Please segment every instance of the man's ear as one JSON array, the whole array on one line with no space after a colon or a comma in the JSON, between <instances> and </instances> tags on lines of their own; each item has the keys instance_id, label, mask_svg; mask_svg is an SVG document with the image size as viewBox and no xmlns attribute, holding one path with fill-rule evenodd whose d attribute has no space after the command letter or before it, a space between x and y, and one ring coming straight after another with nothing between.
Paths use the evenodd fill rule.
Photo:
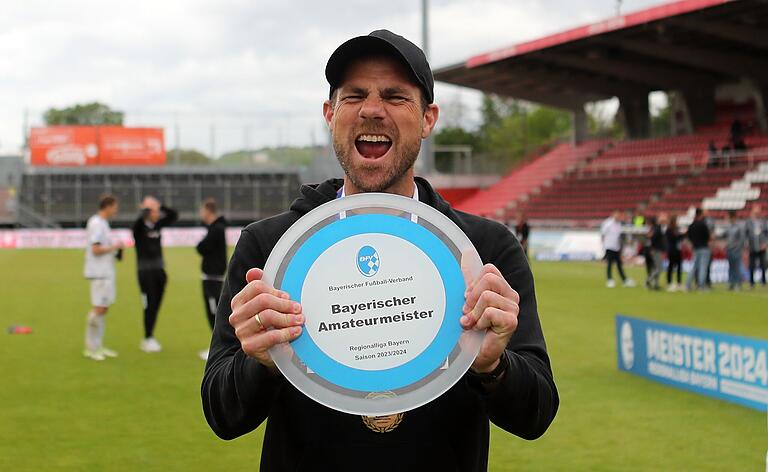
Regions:
<instances>
[{"instance_id":1,"label":"man's ear","mask_svg":"<svg viewBox=\"0 0 768 472\"><path fill-rule=\"evenodd\" d=\"M435 104L429 104L427 108L424 113L424 117L421 136L424 140L429 137L437 122L439 115L439 107Z\"/></svg>"},{"instance_id":2,"label":"man's ear","mask_svg":"<svg viewBox=\"0 0 768 472\"><path fill-rule=\"evenodd\" d=\"M332 130L332 124L334 112L334 108L332 103L329 99L323 102L323 115L325 120L328 127Z\"/></svg>"}]
</instances>

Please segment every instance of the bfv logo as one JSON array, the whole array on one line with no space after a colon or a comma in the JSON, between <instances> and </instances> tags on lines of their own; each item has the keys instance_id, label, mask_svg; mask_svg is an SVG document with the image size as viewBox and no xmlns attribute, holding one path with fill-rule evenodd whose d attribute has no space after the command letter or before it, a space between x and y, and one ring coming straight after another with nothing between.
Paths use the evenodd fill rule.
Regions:
<instances>
[{"instance_id":1,"label":"bfv logo","mask_svg":"<svg viewBox=\"0 0 768 472\"><path fill-rule=\"evenodd\" d=\"M376 249L370 246L364 246L358 251L356 260L358 269L361 273L363 275L367 277L372 277L377 273L380 267L380 259Z\"/></svg>"}]
</instances>

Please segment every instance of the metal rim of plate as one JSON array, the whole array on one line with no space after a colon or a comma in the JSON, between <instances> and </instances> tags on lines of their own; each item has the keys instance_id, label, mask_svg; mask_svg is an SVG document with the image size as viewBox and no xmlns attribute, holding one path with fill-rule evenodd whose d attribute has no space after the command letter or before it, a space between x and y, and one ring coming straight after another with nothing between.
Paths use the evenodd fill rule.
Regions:
<instances>
[{"instance_id":1,"label":"metal rim of plate","mask_svg":"<svg viewBox=\"0 0 768 472\"><path fill-rule=\"evenodd\" d=\"M424 228L439 238L453 256L453 260L465 278L475 279L482 269L482 262L472 243L456 224L436 209L410 198L385 193L365 193L340 198L324 204L305 214L284 233L271 252L264 268L263 280L278 289L282 289L286 269L298 250L319 231L326 226L359 216L377 214L394 216ZM462 329L445 362L417 381L405 387L384 391L368 391L341 387L326 380L308 369L290 343L275 346L268 351L278 368L288 381L304 394L327 407L347 413L371 416L381 416L404 412L426 404L446 392L465 374L478 354L484 335L482 331ZM458 323L461 314L445 312L446 321ZM382 228L373 228L368 233L376 233ZM305 306L305 318L312 316ZM310 336L306 328L300 336Z\"/></svg>"}]
</instances>

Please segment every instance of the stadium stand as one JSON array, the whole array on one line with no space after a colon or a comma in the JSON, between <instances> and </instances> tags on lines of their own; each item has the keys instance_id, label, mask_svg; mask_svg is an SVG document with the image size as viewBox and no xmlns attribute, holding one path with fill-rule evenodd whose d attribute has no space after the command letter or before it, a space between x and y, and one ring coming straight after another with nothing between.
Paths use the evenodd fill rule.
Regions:
<instances>
[{"instance_id":1,"label":"stadium stand","mask_svg":"<svg viewBox=\"0 0 768 472\"><path fill-rule=\"evenodd\" d=\"M738 180L731 181L729 186L718 188L715 194L703 199L702 203L703 207L709 209L712 216L716 218L725 218L727 210L736 210L738 217L744 218L748 216L753 205L761 204L764 208L768 208L768 147L762 149L762 154L756 156L757 165L743 173Z\"/></svg>"},{"instance_id":2,"label":"stadium stand","mask_svg":"<svg viewBox=\"0 0 768 472\"><path fill-rule=\"evenodd\" d=\"M127 167L55 168L31 167L23 173L19 207L25 208L40 218L55 222L63 226L82 226L93 211L99 195L109 191L121 201L121 210L114 222L117 227L130 224L135 216L138 203L144 195L154 195L167 205L180 211L180 224L199 224L198 209L203 199L210 197L217 198L222 213L234 224L243 224L278 213L288 207L298 191L300 179L296 171L281 169L259 169L168 166L163 168Z\"/></svg>"},{"instance_id":3,"label":"stadium stand","mask_svg":"<svg viewBox=\"0 0 768 472\"><path fill-rule=\"evenodd\" d=\"M598 145L596 154L585 158L576 169L554 171L551 178L536 179L533 169L546 163L548 155L512 171L495 186L459 204L459 209L507 221L516 209L524 209L535 225L552 221L561 226L593 226L616 208L643 214L664 211L688 213L691 206L706 204L719 219L727 208L736 208L744 216L754 203L767 201L763 178L746 179L761 163L768 148L768 89L764 78L768 77L768 41L764 32L768 24L768 3L762 1L678 0L476 55L434 71L438 81L569 110L573 117L573 142L583 149L590 145L585 104L617 98L627 139ZM650 94L655 91L672 91L670 103L671 137L651 139ZM735 150L727 151L728 159L721 159L723 148L732 143Z\"/></svg>"},{"instance_id":4,"label":"stadium stand","mask_svg":"<svg viewBox=\"0 0 768 472\"><path fill-rule=\"evenodd\" d=\"M673 186L680 174L675 172L664 172L654 174L574 178L562 181L519 207L527 213L530 220L561 220L563 225L595 226L597 220L603 219L615 209L626 211L635 211L639 202L647 201L654 195L662 192L667 188Z\"/></svg>"},{"instance_id":5,"label":"stadium stand","mask_svg":"<svg viewBox=\"0 0 768 472\"><path fill-rule=\"evenodd\" d=\"M454 188L441 188L437 189L438 193L448 202L455 207L461 204L465 201L470 198L478 192L478 188L468 187L470 188L456 187Z\"/></svg>"},{"instance_id":6,"label":"stadium stand","mask_svg":"<svg viewBox=\"0 0 768 472\"><path fill-rule=\"evenodd\" d=\"M746 202L737 208L743 214L748 213L752 200L760 201L759 196L768 197L768 147L763 147L768 135L757 135L746 137L750 150L730 160L726 167L709 167L707 145L716 136L722 136L722 130L714 131L710 129L703 133L667 138L610 142L604 140L587 142L577 147L562 144L538 158L515 169L496 184L459 204L458 209L504 220L511 219L515 211L522 210L539 225L570 226L595 226L614 209L641 214L655 214L662 211L685 215L691 206L698 206L719 194L724 202L744 195ZM723 208L710 207L714 217L723 218L731 202ZM749 180L750 184L737 184L742 180ZM748 172L758 165L762 166L757 171Z\"/></svg>"},{"instance_id":7,"label":"stadium stand","mask_svg":"<svg viewBox=\"0 0 768 472\"><path fill-rule=\"evenodd\" d=\"M482 190L457 205L458 210L494 217L501 217L509 209L514 207L517 202L539 191L545 186L576 171L591 158L596 156L607 143L603 141L595 140L575 147L565 143L559 144L543 155L515 169L486 190Z\"/></svg>"},{"instance_id":8,"label":"stadium stand","mask_svg":"<svg viewBox=\"0 0 768 472\"><path fill-rule=\"evenodd\" d=\"M735 156L723 168L724 163L714 168L706 166L698 169L685 179L683 183L648 206L647 212L656 213L663 211L681 214L688 212L691 206L702 206L710 210L713 217L717 219L725 218L727 210L737 210L740 216L746 216L753 203L766 197L761 187L762 174L754 169L758 166L762 167L768 160L768 146L763 145L766 136L762 135L748 139L752 144L749 151Z\"/></svg>"}]
</instances>

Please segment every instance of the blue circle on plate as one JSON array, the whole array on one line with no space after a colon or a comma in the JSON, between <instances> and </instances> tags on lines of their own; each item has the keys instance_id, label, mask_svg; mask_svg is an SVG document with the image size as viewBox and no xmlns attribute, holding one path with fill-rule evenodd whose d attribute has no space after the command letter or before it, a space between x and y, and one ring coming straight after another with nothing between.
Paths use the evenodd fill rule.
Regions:
<instances>
[{"instance_id":1,"label":"blue circle on plate","mask_svg":"<svg viewBox=\"0 0 768 472\"><path fill-rule=\"evenodd\" d=\"M463 330L459 322L464 301L465 284L459 264L452 253L442 240L425 228L404 218L380 214L367 214L350 216L330 223L309 237L297 250L286 268L281 287L294 300L301 300L302 290L307 273L321 254L336 243L353 236L369 233L390 235L410 242L427 255L441 276L445 293L445 315L435 338L423 352L413 359L399 366L382 370L365 370L352 368L333 359L320 349L306 330L290 344L301 361L321 377L338 386L348 389L368 392L396 390L417 382L441 366L455 346Z\"/></svg>"},{"instance_id":2,"label":"blue circle on plate","mask_svg":"<svg viewBox=\"0 0 768 472\"><path fill-rule=\"evenodd\" d=\"M367 277L371 277L378 273L380 266L380 259L377 250L371 246L366 245L366 246L361 247L356 256L356 264L361 274Z\"/></svg>"}]
</instances>

